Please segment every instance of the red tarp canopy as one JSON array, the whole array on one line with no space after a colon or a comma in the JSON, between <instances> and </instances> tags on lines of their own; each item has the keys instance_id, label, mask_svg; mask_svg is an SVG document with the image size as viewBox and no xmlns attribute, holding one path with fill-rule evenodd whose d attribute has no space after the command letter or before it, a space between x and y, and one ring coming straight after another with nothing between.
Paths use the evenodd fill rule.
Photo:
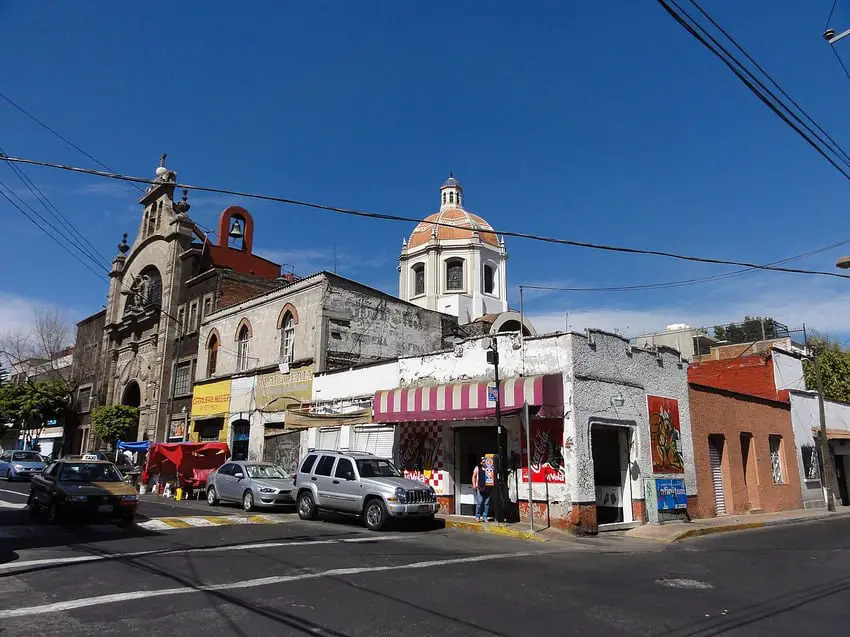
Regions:
<instances>
[{"instance_id":1,"label":"red tarp canopy","mask_svg":"<svg viewBox=\"0 0 850 637\"><path fill-rule=\"evenodd\" d=\"M180 487L194 482L194 477L205 471L206 473L223 465L230 454L228 444L219 442L207 442L205 443L152 443L142 472L142 480L144 484L149 481L151 474L176 475Z\"/></svg>"}]
</instances>

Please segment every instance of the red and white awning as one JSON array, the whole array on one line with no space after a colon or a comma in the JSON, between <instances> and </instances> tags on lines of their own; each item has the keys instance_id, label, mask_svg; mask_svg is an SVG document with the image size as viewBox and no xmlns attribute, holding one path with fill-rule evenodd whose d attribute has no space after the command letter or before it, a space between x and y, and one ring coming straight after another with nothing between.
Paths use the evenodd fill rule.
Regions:
<instances>
[{"instance_id":1,"label":"red and white awning","mask_svg":"<svg viewBox=\"0 0 850 637\"><path fill-rule=\"evenodd\" d=\"M465 420L489 418L495 415L496 398L494 382L462 383L424 387L413 387L379 391L375 394L373 406L374 422L379 423ZM517 413L526 401L530 406L541 406L541 415L556 417L563 416L563 380L560 374L527 377L520 377L508 379L500 383L501 413Z\"/></svg>"}]
</instances>

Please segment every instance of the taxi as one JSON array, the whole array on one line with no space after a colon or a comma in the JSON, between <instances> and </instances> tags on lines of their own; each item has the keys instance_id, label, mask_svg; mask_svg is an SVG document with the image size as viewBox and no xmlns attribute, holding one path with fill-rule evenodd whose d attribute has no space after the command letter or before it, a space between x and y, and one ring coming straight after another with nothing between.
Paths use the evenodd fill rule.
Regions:
<instances>
[{"instance_id":1,"label":"taxi","mask_svg":"<svg viewBox=\"0 0 850 637\"><path fill-rule=\"evenodd\" d=\"M32 478L27 506L31 514L36 515L45 511L49 522L56 523L67 517L114 518L129 524L133 522L138 504L138 496L134 488L125 482L123 476L113 463L100 459L95 455L87 455L80 457L64 458L52 463L40 474Z\"/></svg>"}]
</instances>

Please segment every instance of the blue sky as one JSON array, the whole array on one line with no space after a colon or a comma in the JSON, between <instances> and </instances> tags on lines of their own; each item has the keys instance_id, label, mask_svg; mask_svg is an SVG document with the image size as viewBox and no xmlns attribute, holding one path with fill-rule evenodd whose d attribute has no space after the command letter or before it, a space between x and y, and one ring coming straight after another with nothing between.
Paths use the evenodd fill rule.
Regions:
<instances>
[{"instance_id":1,"label":"blue sky","mask_svg":"<svg viewBox=\"0 0 850 637\"><path fill-rule=\"evenodd\" d=\"M846 205L850 184L752 96L735 78L651 1L506 3L278 2L251 3L185 2L170 5L94 2L80 4L14 0L0 4L0 90L121 173L151 176L162 151L181 180L423 218L438 207L438 186L452 170L465 186L466 206L500 228L591 241L766 263L850 237ZM699 325L740 319L744 314L772 314L779 320L844 335L850 282L772 273L760 273L697 286L640 292L529 294L526 308L543 329L597 326L631 334L678 321ZM830 2L704 0L704 4L840 142L850 148L850 85L821 36ZM193 217L210 228L228 203L243 203L255 216L257 250L306 273L338 264L339 273L396 293L398 249L411 226L197 193L190 195ZM103 306L107 286L65 254L6 203L0 200L0 328L24 324L34 304L57 303L75 321ZM509 239L509 284L517 306L519 284L598 286L641 284L711 275L731 269L642 256L625 256ZM110 260L123 232L136 233L140 214L136 191L117 183L29 167L26 172ZM89 160L0 100L0 146L13 155L91 166ZM840 248L799 262L800 267L831 270ZM850 26L850 2L840 2L833 23L839 30ZM0 179L12 187L16 178L0 165ZM850 64L850 39L842 53Z\"/></svg>"}]
</instances>

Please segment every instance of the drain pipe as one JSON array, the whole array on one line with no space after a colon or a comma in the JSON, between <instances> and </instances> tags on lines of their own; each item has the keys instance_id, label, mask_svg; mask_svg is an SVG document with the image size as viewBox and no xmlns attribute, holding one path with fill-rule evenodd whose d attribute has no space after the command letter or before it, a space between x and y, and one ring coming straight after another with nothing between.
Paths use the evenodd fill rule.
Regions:
<instances>
[{"instance_id":1,"label":"drain pipe","mask_svg":"<svg viewBox=\"0 0 850 637\"><path fill-rule=\"evenodd\" d=\"M531 448L529 408L527 401L523 405L521 413L521 419L525 429L526 441L526 455L528 486L528 496L529 516L530 530L534 532L534 513L533 509L532 478L532 470L531 461L532 453Z\"/></svg>"}]
</instances>

